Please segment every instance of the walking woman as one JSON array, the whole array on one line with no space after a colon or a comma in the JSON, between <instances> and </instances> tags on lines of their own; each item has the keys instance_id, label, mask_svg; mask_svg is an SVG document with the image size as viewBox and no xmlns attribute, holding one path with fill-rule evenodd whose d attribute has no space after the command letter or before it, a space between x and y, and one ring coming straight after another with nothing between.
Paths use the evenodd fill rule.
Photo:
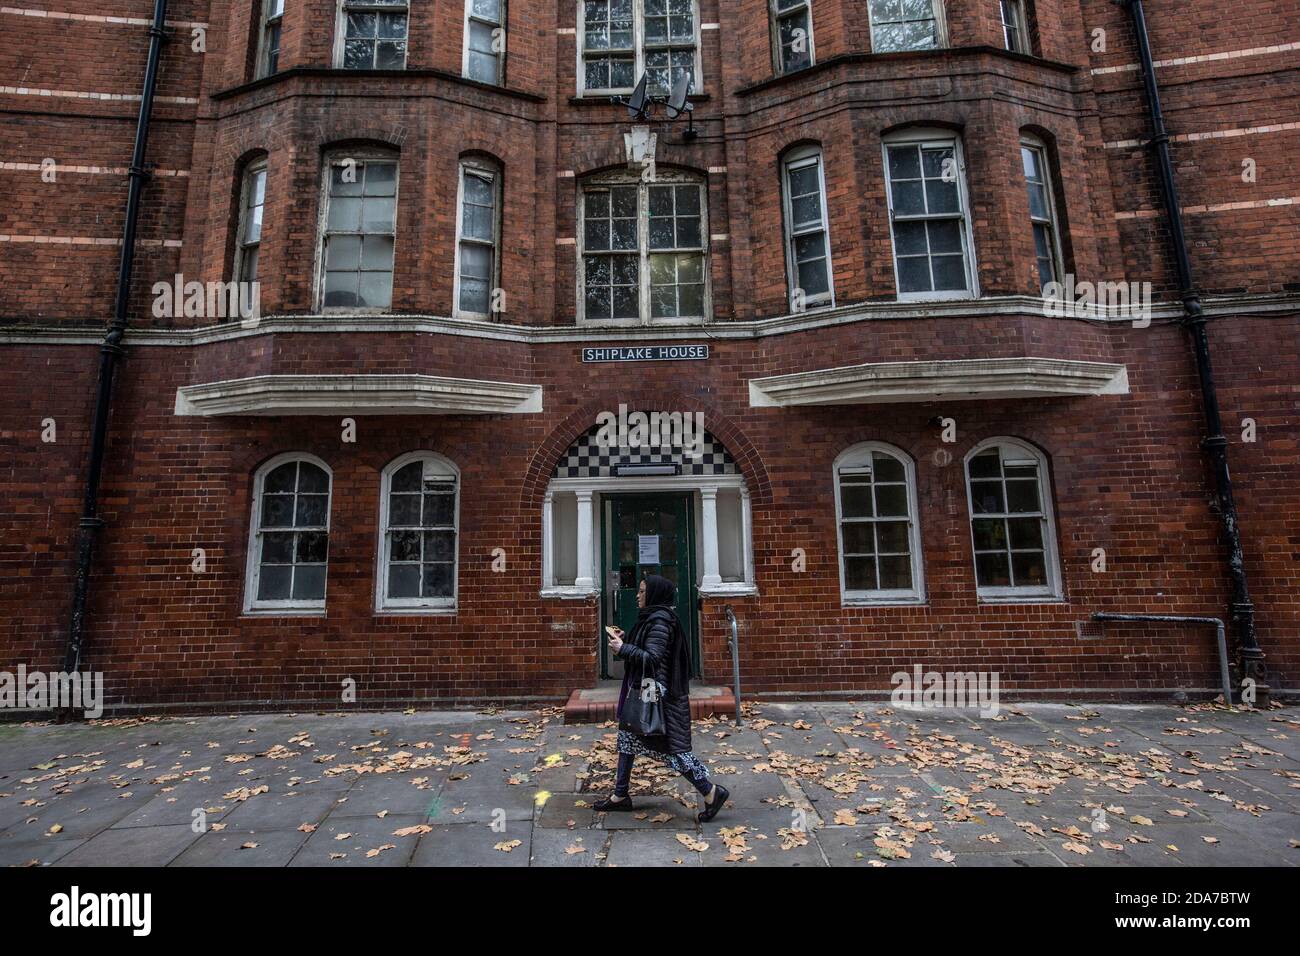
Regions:
<instances>
[{"instance_id":1,"label":"walking woman","mask_svg":"<svg viewBox=\"0 0 1300 956\"><path fill-rule=\"evenodd\" d=\"M689 696L690 654L685 635L674 608L677 588L665 578L650 573L641 581L637 597L639 616L629 637L618 628L610 628L609 647L626 665L617 711L620 726L616 743L619 757L613 795L593 805L597 811L631 811L634 805L629 795L630 773L636 756L654 757L686 777L704 798L704 807L696 816L701 823L714 819L730 794L726 788L711 783L705 767L692 751ZM626 728L625 706L631 694L641 694L641 700L655 699L656 693L662 702L664 733L644 736Z\"/></svg>"}]
</instances>

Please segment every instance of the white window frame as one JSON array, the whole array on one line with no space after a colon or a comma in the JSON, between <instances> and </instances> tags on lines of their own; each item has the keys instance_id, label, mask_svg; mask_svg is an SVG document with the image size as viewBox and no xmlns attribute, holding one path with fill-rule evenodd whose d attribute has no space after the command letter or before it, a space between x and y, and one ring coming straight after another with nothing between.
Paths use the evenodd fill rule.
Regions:
<instances>
[{"instance_id":1,"label":"white window frame","mask_svg":"<svg viewBox=\"0 0 1300 956\"><path fill-rule=\"evenodd\" d=\"M354 159L360 166L369 163L390 163L395 166L393 241L394 245L392 272L395 280L397 261L397 221L400 215L401 166L399 154L395 151L371 148L351 150L332 150L326 153L322 167L316 249L314 301L318 312L333 314L361 314L386 313L392 311L391 293L389 307L383 310L370 307L325 306L326 257L331 183L333 168L344 164L346 159ZM381 235L381 233L366 233L363 235Z\"/></svg>"},{"instance_id":2,"label":"white window frame","mask_svg":"<svg viewBox=\"0 0 1300 956\"><path fill-rule=\"evenodd\" d=\"M842 606L865 606L923 604L926 598L915 467L912 457L897 447L881 442L871 441L853 445L838 456L833 465L833 490L834 494L838 566ZM912 580L912 587L908 589L849 590L847 586L843 532L844 519L841 492L841 471L873 467L872 456L876 452L900 461L904 468L908 513L907 518ZM874 523L884 520L899 521L897 517L862 519Z\"/></svg>"},{"instance_id":3,"label":"white window frame","mask_svg":"<svg viewBox=\"0 0 1300 956\"><path fill-rule=\"evenodd\" d=\"M475 82L487 82L470 77L470 49L471 23L476 22L501 30L502 48L496 55L497 63L496 76L491 85L502 85L504 81L508 36L506 25L508 14L507 0L499 0L501 20L495 22L473 12L473 0L465 0L465 14L463 28L462 76Z\"/></svg>"},{"instance_id":4,"label":"white window frame","mask_svg":"<svg viewBox=\"0 0 1300 956\"><path fill-rule=\"evenodd\" d=\"M999 436L979 442L963 459L963 478L966 488L968 533L971 544L971 566L979 600L989 603L1039 603L1060 601L1062 596L1062 582L1054 517L1055 499L1047 457L1033 445L1013 437ZM985 519L1036 517L1032 513L975 514L970 467L971 460L992 447L1006 448L1018 456L1012 461L1033 459L1037 463L1040 509L1039 518L1042 524L1046 584L1039 586L979 586L975 560L974 522L977 517Z\"/></svg>"},{"instance_id":5,"label":"white window frame","mask_svg":"<svg viewBox=\"0 0 1300 956\"><path fill-rule=\"evenodd\" d=\"M288 452L273 457L262 465L254 474L252 501L246 563L244 613L248 615L288 615L311 616L325 614L328 592L328 549L326 564L325 593L319 600L257 600L261 566L261 517L263 493L266 477L279 466L292 462L307 462L323 470L329 480L329 490L327 498L325 532L328 540L332 535L333 471L322 459L308 453Z\"/></svg>"},{"instance_id":6,"label":"white window frame","mask_svg":"<svg viewBox=\"0 0 1300 956\"><path fill-rule=\"evenodd\" d=\"M1037 137L1029 135L1022 135L1019 145L1021 150L1028 149L1036 153L1046 199L1047 210L1049 218L1045 221L1034 216L1031 208L1030 212L1031 234L1035 225L1046 225L1050 234L1053 272L1052 281L1062 282L1064 275L1064 259L1060 231L1060 221L1057 209L1050 154L1045 143ZM1036 281L1042 284L1038 268L1036 243L1034 247L1034 263L1033 273ZM1019 155L1023 176L1023 152ZM1030 185L1026 177L1026 190Z\"/></svg>"},{"instance_id":7,"label":"white window frame","mask_svg":"<svg viewBox=\"0 0 1300 956\"><path fill-rule=\"evenodd\" d=\"M457 212L457 237L454 256L454 276L452 314L457 317L483 320L492 318L494 314L491 310L493 291L500 288L502 213L502 176L500 166L483 158L467 157L459 162L456 206ZM492 259L489 294L489 311L480 313L461 309L460 303L461 283L461 250L464 243L476 245L490 246ZM493 192L493 238L490 244L478 239L464 237L464 190L465 178L472 169L474 175L491 178Z\"/></svg>"},{"instance_id":8,"label":"white window frame","mask_svg":"<svg viewBox=\"0 0 1300 956\"><path fill-rule=\"evenodd\" d=\"M422 450L403 454L388 464L381 473L378 545L378 557L376 562L375 609L377 613L404 613L408 614L453 613L457 610L460 578L459 571L459 550L461 535L459 520L461 497L463 488L461 473L455 463L445 456L431 451ZM439 474L454 476L455 488L453 516L454 552L452 565L453 575L452 597L418 598L392 598L388 596L389 564L390 549L388 545L390 492L392 478L399 470L415 461L420 461L434 465Z\"/></svg>"},{"instance_id":9,"label":"white window frame","mask_svg":"<svg viewBox=\"0 0 1300 956\"><path fill-rule=\"evenodd\" d=\"M806 229L796 234L789 175L791 171L811 165L817 168L821 211L821 231L825 237L828 290L813 297L805 297L803 304L805 308L818 308L833 307L835 302L834 273L828 210L824 153L820 146L809 145L792 150L782 159L781 182L784 216L784 225L789 298L792 312L795 308L795 295L799 287L798 264L795 252L795 239L818 230Z\"/></svg>"},{"instance_id":10,"label":"white window frame","mask_svg":"<svg viewBox=\"0 0 1300 956\"><path fill-rule=\"evenodd\" d=\"M589 178L579 183L577 201L576 271L577 287L576 313L579 324L638 327L708 324L712 314L711 260L708 197L709 184L707 178L677 171L662 171L652 181L625 174ZM613 187L635 185L638 189L637 235L639 262L639 316L634 318L587 319L585 313L585 220L586 191L590 187ZM649 248L649 223L648 206L649 186L689 185L698 187L700 198L701 233L703 264L703 317L652 317L650 297L650 257L656 251ZM592 254L601 254L606 250L596 250Z\"/></svg>"},{"instance_id":11,"label":"white window frame","mask_svg":"<svg viewBox=\"0 0 1300 956\"><path fill-rule=\"evenodd\" d=\"M576 87L578 96L600 97L630 94L635 86L601 88L587 88L585 69L585 5L583 0L577 0L576 39ZM634 84L646 71L645 17L643 0L633 0L633 70ZM693 82L690 91L692 95L703 93L706 84L702 68L700 6L699 0L692 0L694 60L692 71ZM603 55L602 51L591 51L595 57Z\"/></svg>"},{"instance_id":12,"label":"white window frame","mask_svg":"<svg viewBox=\"0 0 1300 956\"><path fill-rule=\"evenodd\" d=\"M386 13L405 12L407 19L407 27L402 67L387 67L382 69L405 69L409 60L412 12L412 0L407 0L401 8L392 3L380 3L373 0L338 0L337 6L335 36L333 55L334 69L348 69L345 65L347 12L363 12ZM373 66L373 59L371 69L380 69Z\"/></svg>"},{"instance_id":13,"label":"white window frame","mask_svg":"<svg viewBox=\"0 0 1300 956\"><path fill-rule=\"evenodd\" d=\"M1000 14L1000 20L1003 30L1005 47L1008 51L1028 55L1032 53L1027 16L1024 0L999 0ZM1014 28L1017 41L1013 44L1010 32ZM1013 22L1008 23L1007 17L1009 7Z\"/></svg>"},{"instance_id":14,"label":"white window frame","mask_svg":"<svg viewBox=\"0 0 1300 956\"><path fill-rule=\"evenodd\" d=\"M261 270L261 238L265 228L265 205L268 168L267 158L263 157L248 164L243 174L239 196L233 281L237 282L258 281ZM250 203L254 179L260 173L262 177L263 189L263 200L260 205L263 212L257 241L249 241L248 236L251 208ZM258 269L251 279L247 276L247 258L249 250L256 247L258 255Z\"/></svg>"},{"instance_id":15,"label":"white window frame","mask_svg":"<svg viewBox=\"0 0 1300 956\"><path fill-rule=\"evenodd\" d=\"M769 16L774 74L781 75L796 73L816 65L812 0L801 0L783 9L778 9L780 0L769 0ZM808 28L808 65L786 70L782 57L780 30L780 21L797 13L801 9L806 11Z\"/></svg>"},{"instance_id":16,"label":"white window frame","mask_svg":"<svg viewBox=\"0 0 1300 956\"><path fill-rule=\"evenodd\" d=\"M281 49L285 0L262 0L256 70L254 79L258 79L273 75L278 71L278 60ZM281 33L276 48L277 64L275 69L270 68L269 59L271 51L269 40L272 27L281 27Z\"/></svg>"},{"instance_id":17,"label":"white window frame","mask_svg":"<svg viewBox=\"0 0 1300 956\"><path fill-rule=\"evenodd\" d=\"M979 298L978 272L967 184L967 172L961 136L949 130L918 128L904 131L885 137L882 142L882 158L889 219L889 233L894 272L897 301L945 301ZM952 147L958 171L958 194L962 209L960 220L967 285L967 290L945 291L902 292L899 276L899 264L893 226L895 220L892 183L889 173L889 147L903 145L930 147ZM931 218L957 218L946 214L942 216L905 217L912 221L924 221Z\"/></svg>"},{"instance_id":18,"label":"white window frame","mask_svg":"<svg viewBox=\"0 0 1300 956\"><path fill-rule=\"evenodd\" d=\"M876 38L876 25L872 13L871 0L866 0L866 10L872 46L872 52L890 53L903 52L920 52L931 49L941 49L949 47L949 42L946 24L946 12L943 0L931 0L931 6L932 16L935 23L935 46L931 48L917 48L913 50L899 51L877 51Z\"/></svg>"}]
</instances>

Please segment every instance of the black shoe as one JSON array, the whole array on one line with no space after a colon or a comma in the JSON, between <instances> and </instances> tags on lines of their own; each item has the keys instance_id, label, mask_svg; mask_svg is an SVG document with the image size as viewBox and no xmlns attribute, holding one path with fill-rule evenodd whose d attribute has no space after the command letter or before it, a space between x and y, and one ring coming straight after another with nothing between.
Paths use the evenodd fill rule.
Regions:
<instances>
[{"instance_id":1,"label":"black shoe","mask_svg":"<svg viewBox=\"0 0 1300 956\"><path fill-rule=\"evenodd\" d=\"M727 789L720 785L715 784L715 792L713 802L706 801L704 809L696 816L699 823L707 822L713 819L722 808L730 793Z\"/></svg>"},{"instance_id":2,"label":"black shoe","mask_svg":"<svg viewBox=\"0 0 1300 956\"><path fill-rule=\"evenodd\" d=\"M594 810L600 812L608 812L613 811L618 812L634 810L633 803L630 796L626 796L619 800L615 800L612 796L602 799L593 805Z\"/></svg>"}]
</instances>

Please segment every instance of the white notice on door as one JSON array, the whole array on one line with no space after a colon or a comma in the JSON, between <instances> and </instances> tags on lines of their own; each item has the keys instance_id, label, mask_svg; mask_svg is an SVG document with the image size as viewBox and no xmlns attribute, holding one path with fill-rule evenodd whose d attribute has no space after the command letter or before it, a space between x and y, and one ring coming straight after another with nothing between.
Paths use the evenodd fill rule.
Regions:
<instances>
[{"instance_id":1,"label":"white notice on door","mask_svg":"<svg viewBox=\"0 0 1300 956\"><path fill-rule=\"evenodd\" d=\"M659 535L638 535L639 550L638 563L642 565L656 565L660 563Z\"/></svg>"}]
</instances>

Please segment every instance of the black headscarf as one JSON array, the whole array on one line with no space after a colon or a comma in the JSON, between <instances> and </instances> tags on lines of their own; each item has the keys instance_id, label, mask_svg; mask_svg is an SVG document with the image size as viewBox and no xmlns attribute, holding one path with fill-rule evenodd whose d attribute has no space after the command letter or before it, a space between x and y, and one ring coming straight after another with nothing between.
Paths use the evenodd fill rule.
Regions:
<instances>
[{"instance_id":1,"label":"black headscarf","mask_svg":"<svg viewBox=\"0 0 1300 956\"><path fill-rule=\"evenodd\" d=\"M676 594L676 587L672 582L661 576L653 574L647 574L644 578L646 585L646 596L645 607L641 609L639 616L643 616L656 607L664 607L675 612Z\"/></svg>"},{"instance_id":2,"label":"black headscarf","mask_svg":"<svg viewBox=\"0 0 1300 956\"><path fill-rule=\"evenodd\" d=\"M646 597L645 606L639 609L637 620L627 640L640 645L639 637L649 622L651 615L657 612L661 614L666 613L670 617L674 631L680 628L675 606L676 598L676 586L666 578L653 574L646 574L644 578L646 589Z\"/></svg>"}]
</instances>

